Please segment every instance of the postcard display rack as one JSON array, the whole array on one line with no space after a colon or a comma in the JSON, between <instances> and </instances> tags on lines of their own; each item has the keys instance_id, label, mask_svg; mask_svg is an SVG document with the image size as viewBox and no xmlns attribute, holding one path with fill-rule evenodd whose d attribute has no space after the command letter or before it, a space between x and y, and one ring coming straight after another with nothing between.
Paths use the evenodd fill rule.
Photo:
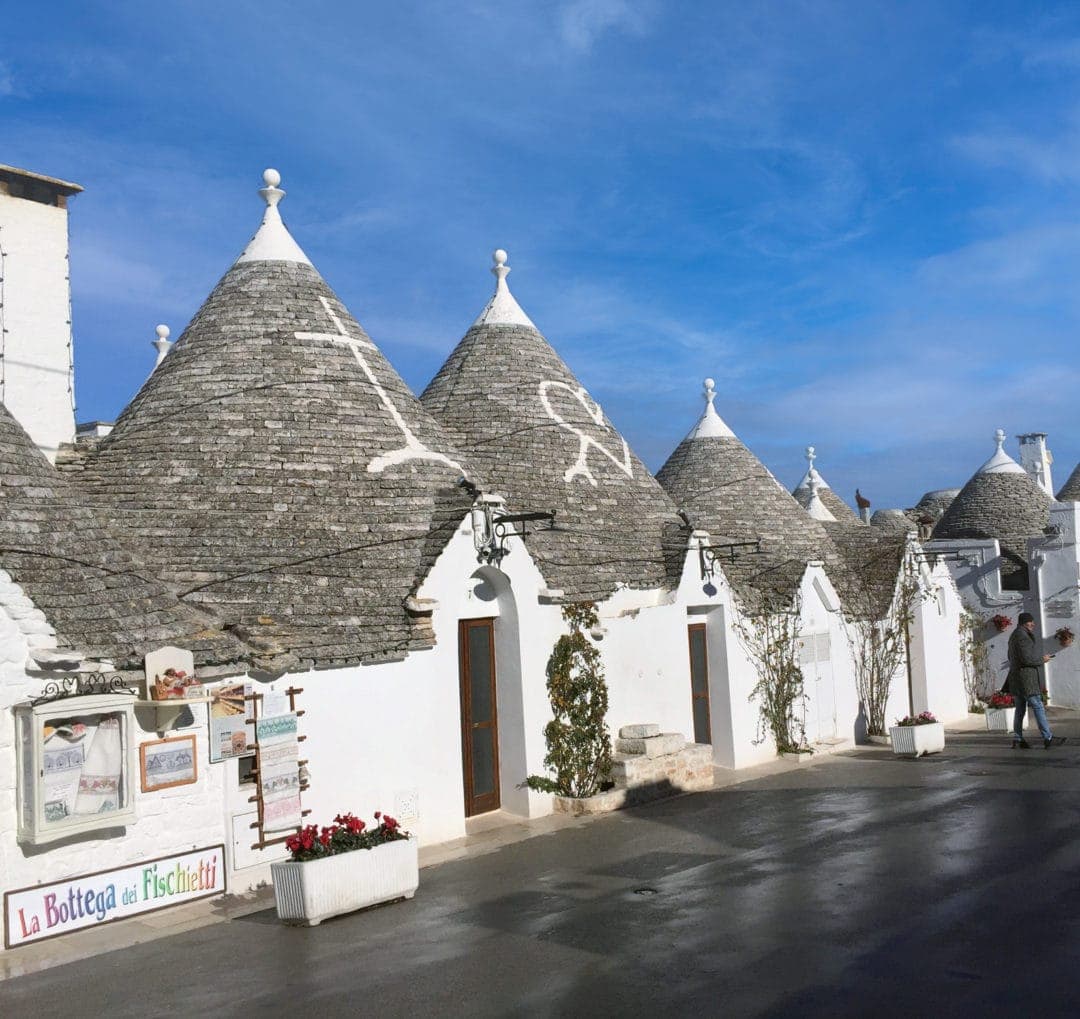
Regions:
<instances>
[{"instance_id":1,"label":"postcard display rack","mask_svg":"<svg viewBox=\"0 0 1080 1019\"><path fill-rule=\"evenodd\" d=\"M258 840L252 844L252 849L263 849L283 842L302 827L302 819L312 812L300 806L300 795L310 787L303 771L309 761L299 758L298 746L308 738L298 733L296 723L306 712L296 708L296 699L304 689L291 687L284 691L288 698L289 713L281 716L259 716L264 694L252 693L244 698L252 707L247 722L255 728L255 742L247 748L255 751L255 765L253 770L256 792L248 801L257 805L258 819L249 826L258 831ZM282 818L282 806L292 803L292 810L286 809L292 816Z\"/></svg>"}]
</instances>

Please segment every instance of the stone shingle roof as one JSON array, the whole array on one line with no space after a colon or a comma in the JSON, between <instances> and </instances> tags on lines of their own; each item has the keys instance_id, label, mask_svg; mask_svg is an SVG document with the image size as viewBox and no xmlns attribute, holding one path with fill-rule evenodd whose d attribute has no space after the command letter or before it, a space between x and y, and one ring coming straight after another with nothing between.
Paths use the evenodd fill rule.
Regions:
<instances>
[{"instance_id":1,"label":"stone shingle roof","mask_svg":"<svg viewBox=\"0 0 1080 1019\"><path fill-rule=\"evenodd\" d=\"M551 509L557 513L555 530L537 529L524 540L549 588L562 591L568 601L607 599L620 584L639 589L676 586L689 537L671 501L552 347L523 312L506 287L505 252L498 251L494 271L499 280L495 295L420 397L422 404L451 434L485 480L488 490L506 497L508 509L521 512Z\"/></svg>"},{"instance_id":2,"label":"stone shingle roof","mask_svg":"<svg viewBox=\"0 0 1080 1019\"><path fill-rule=\"evenodd\" d=\"M960 492L960 488L951 488L949 489L935 490L925 493L914 508L916 515L925 515L931 517L936 521L942 516Z\"/></svg>"},{"instance_id":3,"label":"stone shingle roof","mask_svg":"<svg viewBox=\"0 0 1080 1019\"><path fill-rule=\"evenodd\" d=\"M179 591L184 601L210 608L262 653L264 668L329 667L396 656L434 642L428 618L415 621L403 607L472 503L456 483L467 467L450 442L286 232L269 197L267 218L242 257L222 278L181 337L104 439L85 460L79 482L122 523L159 576ZM264 195L277 193L269 171Z\"/></svg>"},{"instance_id":4,"label":"stone shingle roof","mask_svg":"<svg viewBox=\"0 0 1080 1019\"><path fill-rule=\"evenodd\" d=\"M815 454L814 447L807 447L808 470L792 492L793 498L806 510L811 504L811 480L817 481L817 496L838 523L864 525L863 521L848 504L835 494L814 465Z\"/></svg>"},{"instance_id":5,"label":"stone shingle roof","mask_svg":"<svg viewBox=\"0 0 1080 1019\"><path fill-rule=\"evenodd\" d=\"M839 523L825 523L824 527L830 536L840 556L840 564L829 571L829 576L843 601L848 615L860 619L882 619L889 608L895 592L907 542L906 534L885 532L874 527L855 528Z\"/></svg>"},{"instance_id":6,"label":"stone shingle roof","mask_svg":"<svg viewBox=\"0 0 1080 1019\"><path fill-rule=\"evenodd\" d=\"M1041 535L1048 523L1050 499L1022 468L1017 472L984 471L979 471L970 479L939 520L933 532L934 539L997 539L1000 545L1002 561L1001 572L1003 589L1026 590L1029 585L1027 558L1027 538Z\"/></svg>"},{"instance_id":7,"label":"stone shingle roof","mask_svg":"<svg viewBox=\"0 0 1080 1019\"><path fill-rule=\"evenodd\" d=\"M1057 501L1063 502L1068 501L1080 501L1080 465L1079 463L1057 494Z\"/></svg>"},{"instance_id":8,"label":"stone shingle roof","mask_svg":"<svg viewBox=\"0 0 1080 1019\"><path fill-rule=\"evenodd\" d=\"M222 631L209 616L179 602L173 594L144 569L84 501L67 476L56 471L6 409L0 406L0 566L19 584L56 631L58 646L97 660L110 660L118 670L139 670L144 654L165 644L178 644L193 651L198 665L238 662L247 656L236 638Z\"/></svg>"},{"instance_id":9,"label":"stone shingle roof","mask_svg":"<svg viewBox=\"0 0 1080 1019\"><path fill-rule=\"evenodd\" d=\"M744 602L753 607L762 602L771 603L790 600L810 560L836 561L836 552L821 523L811 518L751 451L728 430L726 435L715 429L702 435L700 424L681 442L656 476L680 508L687 513L695 527L708 531L713 544L761 539L760 555L741 550L733 562L724 562L721 567ZM710 398L703 420L710 416Z\"/></svg>"},{"instance_id":10,"label":"stone shingle roof","mask_svg":"<svg viewBox=\"0 0 1080 1019\"><path fill-rule=\"evenodd\" d=\"M901 509L882 509L874 512L870 521L871 527L884 532L900 534L917 531L919 526Z\"/></svg>"}]
</instances>

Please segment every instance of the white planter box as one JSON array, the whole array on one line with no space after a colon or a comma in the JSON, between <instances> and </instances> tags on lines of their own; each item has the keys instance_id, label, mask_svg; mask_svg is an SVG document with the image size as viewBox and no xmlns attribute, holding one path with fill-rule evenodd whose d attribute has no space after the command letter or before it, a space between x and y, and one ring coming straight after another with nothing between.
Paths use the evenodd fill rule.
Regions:
<instances>
[{"instance_id":1,"label":"white planter box","mask_svg":"<svg viewBox=\"0 0 1080 1019\"><path fill-rule=\"evenodd\" d=\"M922 755L940 752L944 749L945 736L943 722L912 726L894 726L889 729L894 754L918 757Z\"/></svg>"},{"instance_id":2,"label":"white planter box","mask_svg":"<svg viewBox=\"0 0 1080 1019\"><path fill-rule=\"evenodd\" d=\"M1005 732L1012 731L1015 708L1011 707L1004 708L987 708L986 713L986 726L988 731Z\"/></svg>"},{"instance_id":3,"label":"white planter box","mask_svg":"<svg viewBox=\"0 0 1080 1019\"><path fill-rule=\"evenodd\" d=\"M271 868L277 912L280 919L291 924L314 926L328 918L399 898L412 898L418 886L418 856L417 839L411 838L381 845L371 850L357 850L311 861L272 863Z\"/></svg>"}]
</instances>

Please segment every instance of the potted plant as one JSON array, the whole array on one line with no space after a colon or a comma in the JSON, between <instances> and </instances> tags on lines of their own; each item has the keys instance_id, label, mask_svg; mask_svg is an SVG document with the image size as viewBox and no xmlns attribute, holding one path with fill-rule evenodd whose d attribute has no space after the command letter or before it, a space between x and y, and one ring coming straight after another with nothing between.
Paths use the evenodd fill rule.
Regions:
<instances>
[{"instance_id":1,"label":"potted plant","mask_svg":"<svg viewBox=\"0 0 1080 1019\"><path fill-rule=\"evenodd\" d=\"M1067 648L1074 642L1074 633L1068 626L1063 626L1056 630L1054 635L1062 648Z\"/></svg>"},{"instance_id":2,"label":"potted plant","mask_svg":"<svg viewBox=\"0 0 1080 1019\"><path fill-rule=\"evenodd\" d=\"M997 631L1000 633L1006 630L1012 625L1012 621L1010 617L1003 614L997 614L992 617L991 622Z\"/></svg>"},{"instance_id":3,"label":"potted plant","mask_svg":"<svg viewBox=\"0 0 1080 1019\"><path fill-rule=\"evenodd\" d=\"M380 903L402 898L412 898L418 886L418 860L417 841L392 817L375 812L376 828L368 829L364 821L351 814L338 814L331 826L308 825L285 841L292 859L270 865L278 917L288 924L315 926L325 919Z\"/></svg>"},{"instance_id":4,"label":"potted plant","mask_svg":"<svg viewBox=\"0 0 1080 1019\"><path fill-rule=\"evenodd\" d=\"M889 729L894 754L918 757L927 754L936 753L944 750L944 726L927 710L915 716L908 716L899 720Z\"/></svg>"},{"instance_id":5,"label":"potted plant","mask_svg":"<svg viewBox=\"0 0 1080 1019\"><path fill-rule=\"evenodd\" d=\"M1015 706L1015 699L1010 693L996 692L987 700L986 717L986 726L988 730L1006 732L1012 729L1013 710Z\"/></svg>"}]
</instances>

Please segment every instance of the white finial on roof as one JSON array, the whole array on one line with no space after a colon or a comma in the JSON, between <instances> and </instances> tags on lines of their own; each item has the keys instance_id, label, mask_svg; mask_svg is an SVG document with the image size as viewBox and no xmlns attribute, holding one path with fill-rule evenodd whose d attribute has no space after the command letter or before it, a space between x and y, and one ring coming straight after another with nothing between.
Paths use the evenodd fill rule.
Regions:
<instances>
[{"instance_id":1,"label":"white finial on roof","mask_svg":"<svg viewBox=\"0 0 1080 1019\"><path fill-rule=\"evenodd\" d=\"M157 350L157 357L154 366L154 370L158 367L164 359L173 345L169 340L170 330L168 326L164 324L159 324L155 329L157 340L151 341L151 345Z\"/></svg>"},{"instance_id":2,"label":"white finial on roof","mask_svg":"<svg viewBox=\"0 0 1080 1019\"><path fill-rule=\"evenodd\" d=\"M1006 437L1005 430L998 428L995 433L994 438L996 445L996 450L992 457L982 465L977 473L985 474L994 473L1026 473L1022 467L1005 452L1003 448Z\"/></svg>"},{"instance_id":3,"label":"white finial on roof","mask_svg":"<svg viewBox=\"0 0 1080 1019\"><path fill-rule=\"evenodd\" d=\"M705 378L702 395L706 401L706 406L700 419L686 438L691 439L710 437L734 437L734 433L719 416L714 407L715 391L715 381L711 378Z\"/></svg>"},{"instance_id":4,"label":"white finial on roof","mask_svg":"<svg viewBox=\"0 0 1080 1019\"><path fill-rule=\"evenodd\" d=\"M276 169L268 168L262 173L265 186L258 191L267 206L261 225L237 261L237 263L255 261L283 261L311 265L310 260L294 240L282 221L278 206L287 193L278 187L282 178Z\"/></svg>"},{"instance_id":5,"label":"white finial on roof","mask_svg":"<svg viewBox=\"0 0 1080 1019\"><path fill-rule=\"evenodd\" d=\"M820 521L831 521L835 522L836 518L820 498L819 491L822 486L818 478L812 476L809 481L809 500L806 506L806 510L811 517ZM807 455L812 465L813 447L808 447Z\"/></svg>"},{"instance_id":6,"label":"white finial on roof","mask_svg":"<svg viewBox=\"0 0 1080 1019\"><path fill-rule=\"evenodd\" d=\"M814 445L808 445L805 449L805 457L808 463L808 470L794 490L795 493L804 492L808 491L810 487L811 481L815 481L820 489L827 489L830 487L814 466L817 456Z\"/></svg>"},{"instance_id":7,"label":"white finial on roof","mask_svg":"<svg viewBox=\"0 0 1080 1019\"><path fill-rule=\"evenodd\" d=\"M493 253L494 264L490 271L496 276L498 282L493 296L473 326L488 324L524 325L532 328L536 328L511 293L505 280L511 270L506 264L508 256L504 249L496 249Z\"/></svg>"}]
</instances>

